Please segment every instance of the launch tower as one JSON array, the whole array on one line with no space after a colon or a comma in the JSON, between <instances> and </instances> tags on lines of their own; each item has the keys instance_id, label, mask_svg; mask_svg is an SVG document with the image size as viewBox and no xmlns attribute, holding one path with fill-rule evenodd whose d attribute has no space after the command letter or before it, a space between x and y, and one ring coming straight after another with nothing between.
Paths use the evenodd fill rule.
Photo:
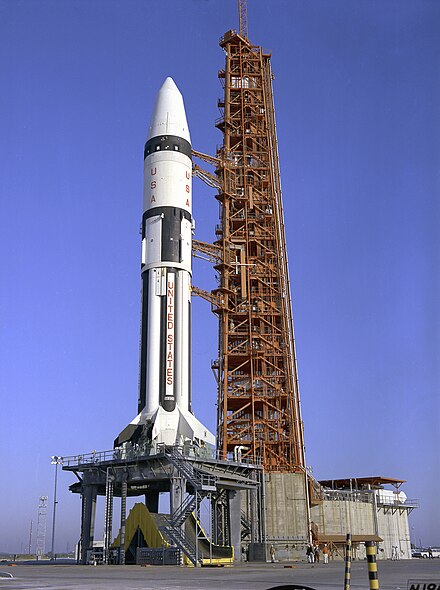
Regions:
<instances>
[{"instance_id":1,"label":"launch tower","mask_svg":"<svg viewBox=\"0 0 440 590\"><path fill-rule=\"evenodd\" d=\"M246 2L238 0L240 31L229 30L219 42L226 55L225 67L218 74L224 93L217 103L221 114L215 125L223 133L223 144L212 159L194 151L195 155L215 165L216 183L196 168L195 173L219 190L216 196L220 204L220 222L216 229L216 241L209 249L206 244L192 242L194 248L212 256L218 276L218 287L209 294L196 288L196 293L210 300L219 323L218 356L212 366L218 385L217 445L221 458L257 460L263 467L265 475L265 496L266 542L293 541L293 551L301 551L311 535L310 508L319 493L319 486L307 472L304 451L304 435L301 414L281 187L272 85L271 55L248 40ZM251 510L244 501L243 510Z\"/></svg>"},{"instance_id":2,"label":"launch tower","mask_svg":"<svg viewBox=\"0 0 440 590\"><path fill-rule=\"evenodd\" d=\"M223 144L217 155L220 162L216 170L221 186L217 197L221 205L221 222L216 232L220 255L217 267L221 282L216 292L218 303L214 310L219 319L219 356L213 367L218 374L218 448L226 455L239 446L243 456L259 457L266 471L293 472L305 469L303 429L301 417L284 224L272 88L272 74L269 55L240 34L230 31L221 40L220 45L226 52L226 66L218 74L224 89L224 96L218 104L222 115L215 124L223 132Z\"/></svg>"}]
</instances>

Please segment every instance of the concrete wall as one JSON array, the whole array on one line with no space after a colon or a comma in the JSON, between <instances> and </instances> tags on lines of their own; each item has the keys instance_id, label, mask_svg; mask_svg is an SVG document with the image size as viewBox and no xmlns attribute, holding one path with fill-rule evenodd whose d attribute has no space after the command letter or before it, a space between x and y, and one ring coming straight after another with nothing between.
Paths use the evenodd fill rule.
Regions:
<instances>
[{"instance_id":1,"label":"concrete wall","mask_svg":"<svg viewBox=\"0 0 440 590\"><path fill-rule=\"evenodd\" d=\"M378 520L379 536L383 538L383 542L378 546L384 551L379 551L379 556L385 559L391 559L393 546L397 547L397 555L398 559L410 559L411 555L410 532L409 528L408 513L406 509L396 509L381 505L378 509Z\"/></svg>"},{"instance_id":2,"label":"concrete wall","mask_svg":"<svg viewBox=\"0 0 440 590\"><path fill-rule=\"evenodd\" d=\"M370 502L363 502L344 500L324 500L322 504L312 507L311 514L312 521L318 528L318 536L333 535L341 535L345 537L349 532L353 535L376 535L376 524L374 514L374 505ZM363 559L366 557L365 548L363 543L355 544L352 545L352 560ZM342 558L334 554L336 559Z\"/></svg>"},{"instance_id":3,"label":"concrete wall","mask_svg":"<svg viewBox=\"0 0 440 590\"><path fill-rule=\"evenodd\" d=\"M390 559L392 555L392 546L397 547L398 558L407 559L411 557L408 512L404 509L397 509L389 506L375 505L373 494L354 494L356 498L325 499L321 504L311 508L311 519L318 528L318 535L346 535L348 531L353 535L377 535L384 540L378 546L377 559ZM277 561L290 560L306 560L305 552L307 541L308 526L307 519L307 499L304 475L291 473L267 473L265 477L265 503L266 507L265 524L267 546L274 545ZM363 542L353 546L353 559L365 559L365 548Z\"/></svg>"},{"instance_id":4,"label":"concrete wall","mask_svg":"<svg viewBox=\"0 0 440 590\"><path fill-rule=\"evenodd\" d=\"M349 532L353 535L377 535L384 540L378 546L377 559L391 559L393 546L397 547L397 554L399 559L411 559L411 552L408 513L405 509L398 510L388 506L379 506L377 510L373 502L358 502L346 500L325 500L321 505L313 507L311 513L312 520L318 527L318 535L345 535ZM363 544L359 544L354 549L353 559L365 559L365 550Z\"/></svg>"},{"instance_id":5,"label":"concrete wall","mask_svg":"<svg viewBox=\"0 0 440 590\"><path fill-rule=\"evenodd\" d=\"M324 500L322 504L312 507L312 520L318 527L318 535L328 534L335 535L345 535L349 532L358 535L372 535L376 534L373 504L368 502L357 502L341 500Z\"/></svg>"},{"instance_id":6,"label":"concrete wall","mask_svg":"<svg viewBox=\"0 0 440 590\"><path fill-rule=\"evenodd\" d=\"M276 553L276 560L282 560L305 559L305 552L307 541L307 532L308 528L307 517L307 500L304 474L290 473L267 473L265 478L266 518L265 517L267 543L274 545Z\"/></svg>"},{"instance_id":7,"label":"concrete wall","mask_svg":"<svg viewBox=\"0 0 440 590\"><path fill-rule=\"evenodd\" d=\"M305 485L305 478L303 474L289 473L267 473L265 477L266 515L266 534L269 539L288 538L296 538L300 537L302 541L307 539L307 503Z\"/></svg>"}]
</instances>

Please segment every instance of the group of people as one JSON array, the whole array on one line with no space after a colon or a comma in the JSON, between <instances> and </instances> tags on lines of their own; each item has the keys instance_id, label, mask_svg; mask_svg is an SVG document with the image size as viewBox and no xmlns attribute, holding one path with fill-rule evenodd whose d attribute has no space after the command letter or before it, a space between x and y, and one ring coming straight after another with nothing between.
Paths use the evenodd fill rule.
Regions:
<instances>
[{"instance_id":1,"label":"group of people","mask_svg":"<svg viewBox=\"0 0 440 590\"><path fill-rule=\"evenodd\" d=\"M319 545L312 546L312 544L308 544L306 551L306 555L307 557L308 563L319 563L320 561L321 551ZM326 542L322 549L323 563L328 565L329 553L329 548Z\"/></svg>"},{"instance_id":2,"label":"group of people","mask_svg":"<svg viewBox=\"0 0 440 590\"><path fill-rule=\"evenodd\" d=\"M317 543L316 545L308 544L307 546L306 553L307 559L309 563L320 563L321 551L319 546ZM323 563L328 564L330 550L326 542L322 548ZM276 559L275 560L276 554L274 545L272 544L269 549L270 559L272 563L275 563Z\"/></svg>"}]
</instances>

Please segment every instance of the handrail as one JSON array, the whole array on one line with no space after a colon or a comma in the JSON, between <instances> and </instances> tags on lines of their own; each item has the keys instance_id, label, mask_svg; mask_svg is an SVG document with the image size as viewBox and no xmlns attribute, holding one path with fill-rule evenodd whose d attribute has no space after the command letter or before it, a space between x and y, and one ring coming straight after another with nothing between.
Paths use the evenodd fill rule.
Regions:
<instances>
[{"instance_id":1,"label":"handrail","mask_svg":"<svg viewBox=\"0 0 440 590\"><path fill-rule=\"evenodd\" d=\"M134 445L103 451L96 451L75 455L60 457L60 464L64 467L73 467L92 466L96 464L118 461L125 462L135 461L142 458L163 456L169 452L175 450L181 454L183 458L202 459L224 461L245 466L257 467L261 467L261 458L248 456L242 457L237 461L233 461L232 453L225 453L206 447L198 447L194 445L188 447L180 445L176 445L168 447L160 444L153 444L146 447L138 447Z\"/></svg>"},{"instance_id":2,"label":"handrail","mask_svg":"<svg viewBox=\"0 0 440 590\"><path fill-rule=\"evenodd\" d=\"M180 550L184 552L193 564L196 565L196 560L195 556L196 552L196 546L188 539L180 533L179 529L174 528L168 519L166 519L166 524L160 526L159 530L166 533L170 539L170 540L174 542Z\"/></svg>"}]
</instances>

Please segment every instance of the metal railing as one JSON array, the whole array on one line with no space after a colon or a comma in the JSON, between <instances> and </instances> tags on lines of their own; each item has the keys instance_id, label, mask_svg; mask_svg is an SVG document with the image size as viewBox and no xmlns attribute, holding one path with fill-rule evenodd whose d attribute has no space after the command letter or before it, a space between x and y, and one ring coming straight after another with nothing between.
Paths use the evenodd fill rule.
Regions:
<instances>
[{"instance_id":1,"label":"metal railing","mask_svg":"<svg viewBox=\"0 0 440 590\"><path fill-rule=\"evenodd\" d=\"M197 553L196 545L189 539L177 528L174 525L170 520L171 519L166 519L164 524L158 529L165 534L171 542L177 546L188 558L195 566L197 563L196 553Z\"/></svg>"},{"instance_id":2,"label":"metal railing","mask_svg":"<svg viewBox=\"0 0 440 590\"><path fill-rule=\"evenodd\" d=\"M323 497L324 500L339 501L347 501L356 502L371 503L373 502L374 492L372 491L362 491L328 490L324 490Z\"/></svg>"},{"instance_id":3,"label":"metal railing","mask_svg":"<svg viewBox=\"0 0 440 590\"><path fill-rule=\"evenodd\" d=\"M323 500L340 501L344 501L372 503L375 495L378 506L409 508L417 508L420 502L416 499L406 499L402 501L398 497L394 497L382 495L376 490L364 490L360 491L354 490L331 490L325 489L323 493Z\"/></svg>"},{"instance_id":4,"label":"metal railing","mask_svg":"<svg viewBox=\"0 0 440 590\"><path fill-rule=\"evenodd\" d=\"M419 508L419 499L405 499L404 501L397 499L390 499L392 498L377 496L377 504L380 506L392 507L415 508Z\"/></svg>"},{"instance_id":5,"label":"metal railing","mask_svg":"<svg viewBox=\"0 0 440 590\"><path fill-rule=\"evenodd\" d=\"M193 486L195 490L211 490L215 491L216 487L216 479L214 476L202 473L194 469L192 463L188 462L183 454L175 447L169 449L165 449L165 453L169 460Z\"/></svg>"},{"instance_id":6,"label":"metal railing","mask_svg":"<svg viewBox=\"0 0 440 590\"><path fill-rule=\"evenodd\" d=\"M100 451L95 450L91 452L76 455L59 457L60 463L63 467L88 467L98 464L113 462L126 462L135 461L144 458L150 458L164 456L175 451L181 454L184 458L201 459L232 462L247 466L259 467L262 459L253 457L248 455L235 460L232 452L226 453L207 447L198 447L194 445L177 445L170 447L159 444L144 446L133 445L127 444L126 446L110 450Z\"/></svg>"}]
</instances>

